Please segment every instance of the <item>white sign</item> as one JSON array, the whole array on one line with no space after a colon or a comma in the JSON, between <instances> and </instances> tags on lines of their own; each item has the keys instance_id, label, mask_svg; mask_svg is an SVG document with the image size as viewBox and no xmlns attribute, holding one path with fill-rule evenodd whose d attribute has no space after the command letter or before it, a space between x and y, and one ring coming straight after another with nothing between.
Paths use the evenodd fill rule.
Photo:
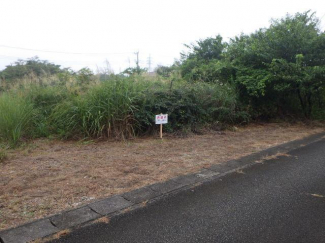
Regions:
<instances>
[{"instance_id":1,"label":"white sign","mask_svg":"<svg viewBox=\"0 0 325 243\"><path fill-rule=\"evenodd\" d=\"M168 114L159 114L161 115L156 115L155 118L155 123L158 124L167 124L168 122Z\"/></svg>"}]
</instances>

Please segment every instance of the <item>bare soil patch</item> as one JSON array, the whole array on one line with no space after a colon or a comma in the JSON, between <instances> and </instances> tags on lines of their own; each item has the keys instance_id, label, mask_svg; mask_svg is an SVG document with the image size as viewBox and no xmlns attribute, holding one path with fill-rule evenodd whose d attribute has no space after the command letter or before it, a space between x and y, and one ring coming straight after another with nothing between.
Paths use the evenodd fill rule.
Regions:
<instances>
[{"instance_id":1,"label":"bare soil patch","mask_svg":"<svg viewBox=\"0 0 325 243\"><path fill-rule=\"evenodd\" d=\"M9 152L9 159L5 162L0 164L0 230L15 226L26 222L85 204L98 199L132 190L155 182L164 181L182 174L190 173L213 164L221 163L283 143L323 131L321 127L309 127L301 124L297 125L279 124L256 124L236 129L236 131L212 132L202 135L195 135L185 138L180 138L168 136L162 140L154 138L140 138L123 142L107 141L68 142L53 140L35 140L25 148Z\"/></svg>"}]
</instances>

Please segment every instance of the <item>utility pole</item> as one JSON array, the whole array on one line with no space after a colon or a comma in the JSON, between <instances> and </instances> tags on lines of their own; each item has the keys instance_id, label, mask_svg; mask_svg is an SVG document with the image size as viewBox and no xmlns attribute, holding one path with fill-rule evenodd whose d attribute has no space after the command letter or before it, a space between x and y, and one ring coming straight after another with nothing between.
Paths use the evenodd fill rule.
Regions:
<instances>
[{"instance_id":1,"label":"utility pole","mask_svg":"<svg viewBox=\"0 0 325 243\"><path fill-rule=\"evenodd\" d=\"M139 75L140 73L139 58L139 51L138 51L134 53L136 56L136 61L135 59L136 63L136 70Z\"/></svg>"},{"instance_id":2,"label":"utility pole","mask_svg":"<svg viewBox=\"0 0 325 243\"><path fill-rule=\"evenodd\" d=\"M148 72L152 71L151 70L151 66L152 62L151 60L151 56L150 54L147 60L148 68Z\"/></svg>"}]
</instances>

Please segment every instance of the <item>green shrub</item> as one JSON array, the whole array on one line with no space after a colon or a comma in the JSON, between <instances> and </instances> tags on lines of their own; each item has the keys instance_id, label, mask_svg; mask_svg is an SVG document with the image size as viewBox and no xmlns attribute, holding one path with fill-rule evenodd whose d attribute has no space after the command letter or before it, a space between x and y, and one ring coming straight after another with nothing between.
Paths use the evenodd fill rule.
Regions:
<instances>
[{"instance_id":1,"label":"green shrub","mask_svg":"<svg viewBox=\"0 0 325 243\"><path fill-rule=\"evenodd\" d=\"M241 111L237 104L237 98L235 92L230 86L217 84L205 83L199 83L187 84L181 83L171 90L166 88L157 91L153 90L147 90L144 96L144 100L140 100L142 105L138 104L139 108L136 117L140 125L142 131L149 130L154 124L154 115L161 113L169 113L169 123L165 127L167 131L186 130L196 130L197 126L204 124L219 122L226 123L237 123L246 122L249 120L249 116L245 111Z\"/></svg>"}]
</instances>

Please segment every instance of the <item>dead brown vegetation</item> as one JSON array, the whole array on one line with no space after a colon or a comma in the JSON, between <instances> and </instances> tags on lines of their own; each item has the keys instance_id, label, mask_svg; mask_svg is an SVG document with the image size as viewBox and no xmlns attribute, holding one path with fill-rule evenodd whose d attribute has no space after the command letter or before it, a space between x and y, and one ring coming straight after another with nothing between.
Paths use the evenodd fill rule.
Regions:
<instances>
[{"instance_id":1,"label":"dead brown vegetation","mask_svg":"<svg viewBox=\"0 0 325 243\"><path fill-rule=\"evenodd\" d=\"M166 137L162 140L151 138L141 138L130 141L120 142L67 142L41 139L35 141L24 149L9 152L7 161L0 164L0 229L5 229L32 220L53 214L65 209L73 208L110 195L126 192L155 182L164 181L182 174L190 173L212 164L221 163L273 146L323 131L323 128L313 128L302 125L274 124L256 124L236 129L238 131L210 132L203 135L194 135L186 138Z\"/></svg>"}]
</instances>

